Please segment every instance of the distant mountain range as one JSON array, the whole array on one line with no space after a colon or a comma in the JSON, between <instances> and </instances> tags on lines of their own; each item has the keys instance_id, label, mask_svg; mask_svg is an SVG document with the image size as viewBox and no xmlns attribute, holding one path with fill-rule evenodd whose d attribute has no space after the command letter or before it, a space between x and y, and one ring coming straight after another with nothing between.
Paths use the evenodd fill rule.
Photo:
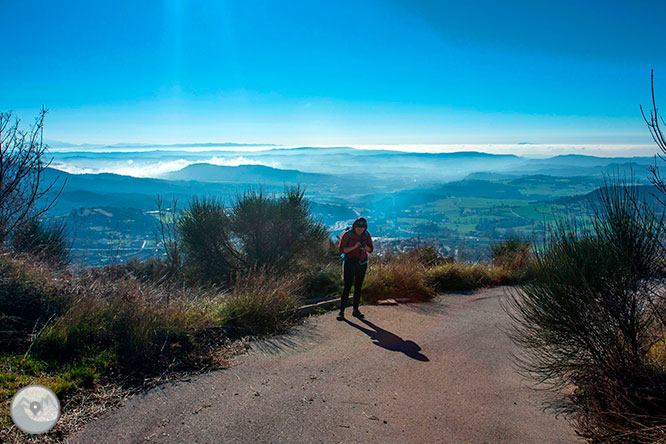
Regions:
<instances>
[{"instance_id":1,"label":"distant mountain range","mask_svg":"<svg viewBox=\"0 0 666 444\"><path fill-rule=\"evenodd\" d=\"M86 170L106 165L144 165L148 171L155 162L196 162L175 171L161 174L159 178L140 178L109 173L93 174L70 174L51 168L46 170L45 181L59 177L68 181L61 200L61 209L100 204L112 199L115 206L151 208L155 195L172 195L182 200L195 194L215 194L228 198L250 185L263 185L266 192L280 192L284 185L298 183L304 186L308 195L317 196L320 203L361 205L370 201L398 207L411 201L423 202L449 195L456 196L499 198L552 200L561 197L570 189L573 196L581 189L588 189L594 183L601 185L603 176L616 172L626 176L631 169L639 182L648 183L647 167L655 161L650 157L605 158L577 155L561 155L546 159L528 159L513 155L499 155L470 151L450 153L411 153L382 150L360 150L348 147L326 148L301 147L290 149L270 149L261 151L203 152L160 151L95 153L85 152L56 153L54 161ZM220 156L217 161L238 156L253 162L277 164L280 168L263 165L222 166L204 162L212 156ZM557 177L581 178L564 187L556 183Z\"/></svg>"},{"instance_id":2,"label":"distant mountain range","mask_svg":"<svg viewBox=\"0 0 666 444\"><path fill-rule=\"evenodd\" d=\"M259 151L225 150L213 150L197 151L161 150L122 152L98 152L76 151L52 153L54 157L54 164L77 167L83 169L121 170L129 164L136 167L145 167L146 172L163 170L154 167L171 162L175 164L211 164L204 174L204 167L194 167L159 175L163 178L187 180L219 181L220 174L234 181L241 180L246 172L250 174L253 181L257 178L275 180L280 178L319 182L329 180L323 177L307 176L311 174L342 176L358 176L368 182L384 182L395 188L414 181L418 184L448 182L462 179L470 174L489 173L510 175L543 174L568 177L577 175L599 177L615 168L625 171L632 167L642 177L647 167L653 163L653 157L633 157L611 158L577 155L561 155L546 159L533 159L507 154L494 154L472 151L465 151L449 153L414 153L384 150L363 150L346 147L320 148L308 147L278 149L274 148ZM224 170L214 171L214 167L226 164L260 164L276 170L264 169L260 171Z\"/></svg>"},{"instance_id":3,"label":"distant mountain range","mask_svg":"<svg viewBox=\"0 0 666 444\"><path fill-rule=\"evenodd\" d=\"M588 202L598 202L602 196L602 192L607 188L602 187L588 193L569 196L564 196L553 200L552 202L557 204L568 205L585 201ZM653 185L641 185L636 187L636 193L641 200L650 204L659 206L659 204L664 201L665 197L657 187ZM615 192L620 192L619 190Z\"/></svg>"},{"instance_id":4,"label":"distant mountain range","mask_svg":"<svg viewBox=\"0 0 666 444\"><path fill-rule=\"evenodd\" d=\"M279 184L283 182L292 183L300 182L303 183L315 183L334 182L338 179L335 176L315 173L306 173L296 170L292 170L278 169L261 165L218 166L205 163L196 163L174 172L163 174L161 177L168 180L193 180L203 182L237 182L246 183L250 182L261 183Z\"/></svg>"}]
</instances>

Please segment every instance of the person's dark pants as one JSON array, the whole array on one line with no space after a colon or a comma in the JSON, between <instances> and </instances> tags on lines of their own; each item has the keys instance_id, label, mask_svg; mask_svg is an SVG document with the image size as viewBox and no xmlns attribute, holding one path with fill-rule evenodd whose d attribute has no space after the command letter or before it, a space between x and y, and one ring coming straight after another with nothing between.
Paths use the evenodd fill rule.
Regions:
<instances>
[{"instance_id":1,"label":"person's dark pants","mask_svg":"<svg viewBox=\"0 0 666 444\"><path fill-rule=\"evenodd\" d=\"M341 299L340 311L344 313L344 308L347 306L348 298L352 285L354 285L353 306L354 310L358 310L360 301L361 291L362 284L367 270L367 261L365 264L361 265L358 258L351 257L345 260L343 264L344 287Z\"/></svg>"}]
</instances>

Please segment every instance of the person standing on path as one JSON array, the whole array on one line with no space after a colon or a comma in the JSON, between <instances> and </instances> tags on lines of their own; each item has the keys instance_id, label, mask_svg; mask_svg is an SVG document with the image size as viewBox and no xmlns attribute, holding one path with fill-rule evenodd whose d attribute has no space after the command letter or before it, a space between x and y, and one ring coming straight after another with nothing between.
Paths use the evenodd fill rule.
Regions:
<instances>
[{"instance_id":1,"label":"person standing on path","mask_svg":"<svg viewBox=\"0 0 666 444\"><path fill-rule=\"evenodd\" d=\"M343 255L343 265L344 287L341 298L340 311L336 319L340 321L344 319L344 311L347 304L351 286L354 285L353 306L353 310L352 315L361 319L365 317L359 310L360 297L362 284L367 270L368 254L374 250L371 237L367 230L367 222L365 218L360 217L354 221L351 228L343 233L340 239L338 247L339 252Z\"/></svg>"}]
</instances>

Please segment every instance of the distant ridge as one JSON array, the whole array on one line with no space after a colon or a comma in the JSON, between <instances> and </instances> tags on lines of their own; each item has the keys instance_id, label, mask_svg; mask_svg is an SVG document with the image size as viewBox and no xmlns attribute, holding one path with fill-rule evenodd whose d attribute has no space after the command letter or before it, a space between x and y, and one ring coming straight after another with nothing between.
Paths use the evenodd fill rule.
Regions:
<instances>
[{"instance_id":1,"label":"distant ridge","mask_svg":"<svg viewBox=\"0 0 666 444\"><path fill-rule=\"evenodd\" d=\"M325 181L334 180L333 176L315 173L307 173L296 170L279 169L261 165L220 166L207 163L196 163L187 166L177 171L164 174L161 178L169 180L195 180L201 182L266 182L270 183L293 182L298 182L317 183Z\"/></svg>"},{"instance_id":2,"label":"distant ridge","mask_svg":"<svg viewBox=\"0 0 666 444\"><path fill-rule=\"evenodd\" d=\"M586 201L591 202L596 202L600 199L601 191L606 187L602 187L585 194L578 194L570 196L565 196L552 200L553 203L565 205ZM637 185L636 188L637 193L640 199L643 199L650 204L660 207L661 205L660 199L664 199L661 192L655 185Z\"/></svg>"}]
</instances>

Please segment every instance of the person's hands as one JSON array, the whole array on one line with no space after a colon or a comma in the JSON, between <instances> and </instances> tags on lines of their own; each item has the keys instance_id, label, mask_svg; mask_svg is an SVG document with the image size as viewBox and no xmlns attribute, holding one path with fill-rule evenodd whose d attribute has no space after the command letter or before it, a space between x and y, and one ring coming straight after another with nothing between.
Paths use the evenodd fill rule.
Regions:
<instances>
[{"instance_id":1,"label":"person's hands","mask_svg":"<svg viewBox=\"0 0 666 444\"><path fill-rule=\"evenodd\" d=\"M358 240L354 247L354 249L360 247L361 247L362 243L361 245L361 242L358 242Z\"/></svg>"}]
</instances>

